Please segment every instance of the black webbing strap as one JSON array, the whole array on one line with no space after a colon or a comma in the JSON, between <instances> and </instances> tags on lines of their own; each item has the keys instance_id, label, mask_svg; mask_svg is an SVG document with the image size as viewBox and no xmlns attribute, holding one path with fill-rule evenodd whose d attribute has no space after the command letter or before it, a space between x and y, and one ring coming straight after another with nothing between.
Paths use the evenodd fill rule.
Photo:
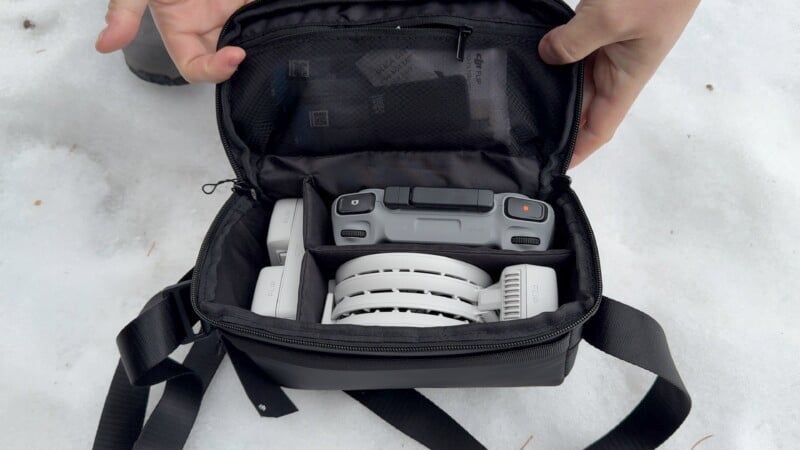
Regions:
<instances>
[{"instance_id":1,"label":"black webbing strap","mask_svg":"<svg viewBox=\"0 0 800 450\"><path fill-rule=\"evenodd\" d=\"M140 315L117 338L125 362L118 364L106 401L94 445L94 449L177 449L183 446L196 417L202 396L225 353L215 332L195 342L182 365L167 356L180 344L192 339L190 307L181 292L188 286L180 284L153 297ZM655 320L642 312L605 297L597 313L584 327L583 336L590 344L611 355L652 372L658 377L644 399L618 426L588 448L594 449L652 449L658 447L679 427L690 411L691 401L672 360L663 330ZM347 391L349 395L403 433L432 449L484 449L482 445L446 413L414 389ZM277 384L261 376L246 356L232 354L235 368L251 400L263 416L277 417L296 410ZM163 395L147 423L143 425L149 386L165 380L167 384Z\"/></svg>"},{"instance_id":2,"label":"black webbing strap","mask_svg":"<svg viewBox=\"0 0 800 450\"><path fill-rule=\"evenodd\" d=\"M649 392L634 410L616 427L596 442L590 445L588 449L641 450L657 448L677 430L689 413L691 406L691 399L678 373L671 356L663 329L654 319L642 312L604 296L597 314L584 325L583 337L586 341L606 353L656 374L657 378ZM430 402L422 403L410 394L411 391L388 391L384 394L378 393L370 403L362 402L382 418L406 434L432 449L483 448L479 447L465 447L461 440L475 440L465 432L452 429L452 418ZM424 421L413 420L416 415L426 417Z\"/></svg>"},{"instance_id":3,"label":"black webbing strap","mask_svg":"<svg viewBox=\"0 0 800 450\"><path fill-rule=\"evenodd\" d=\"M121 356L104 405L93 448L99 450L136 449L180 449L184 444L198 412L202 396L224 355L216 333L195 335L191 328L196 319L191 313L189 301L189 282L187 276L180 282L160 292L147 303L138 317L124 328L117 338ZM144 419L150 386L167 380L163 395L145 424ZM193 341L193 345L182 365L168 357L177 346Z\"/></svg>"},{"instance_id":4,"label":"black webbing strap","mask_svg":"<svg viewBox=\"0 0 800 450\"><path fill-rule=\"evenodd\" d=\"M435 449L486 450L484 446L459 424L430 400L414 389L345 391L349 395L387 422L402 432L428 448Z\"/></svg>"},{"instance_id":5,"label":"black webbing strap","mask_svg":"<svg viewBox=\"0 0 800 450\"><path fill-rule=\"evenodd\" d=\"M663 329L652 317L636 309L604 296L600 309L584 328L583 337L590 344L602 351L658 375L656 381L643 399L625 419L606 435L589 447L593 450L606 449L654 449L669 438L681 425L691 410L691 399L674 364Z\"/></svg>"}]
</instances>

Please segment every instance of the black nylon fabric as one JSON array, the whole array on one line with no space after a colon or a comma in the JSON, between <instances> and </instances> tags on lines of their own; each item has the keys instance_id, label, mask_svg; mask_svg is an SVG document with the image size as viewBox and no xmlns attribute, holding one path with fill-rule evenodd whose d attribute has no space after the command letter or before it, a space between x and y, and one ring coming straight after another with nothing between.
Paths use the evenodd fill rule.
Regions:
<instances>
[{"instance_id":1,"label":"black nylon fabric","mask_svg":"<svg viewBox=\"0 0 800 450\"><path fill-rule=\"evenodd\" d=\"M235 346L225 345L237 374L248 396L258 413L263 417L279 417L296 412L297 408L286 395L278 384L273 381L270 376L257 368L247 355L237 350Z\"/></svg>"},{"instance_id":2,"label":"black nylon fabric","mask_svg":"<svg viewBox=\"0 0 800 450\"><path fill-rule=\"evenodd\" d=\"M218 344L218 336L215 332L197 341L181 364L169 358L169 354L179 345L187 340L192 322L188 300L188 287L189 273L178 284L160 292L150 299L138 317L122 330L118 338L121 354L104 406L93 446L94 450L139 449L178 449L182 448L193 425L202 397L224 354ZM164 381L167 382L162 396L146 424L144 421L150 386ZM188 302L178 307L177 302Z\"/></svg>"},{"instance_id":3,"label":"black nylon fabric","mask_svg":"<svg viewBox=\"0 0 800 450\"><path fill-rule=\"evenodd\" d=\"M691 409L691 399L673 361L663 329L652 317L640 311L609 298L604 298L600 309L584 329L584 339L600 350L656 374L658 377L642 401L620 424L589 448L593 450L608 449L650 449L658 447L676 431L687 417Z\"/></svg>"},{"instance_id":4,"label":"black nylon fabric","mask_svg":"<svg viewBox=\"0 0 800 450\"><path fill-rule=\"evenodd\" d=\"M657 448L683 423L691 408L691 400L672 359L662 328L649 316L635 309L605 297L599 311L585 326L585 339L600 350L656 374L658 378L643 400L618 426L588 448L593 449L624 449L641 450ZM223 352L217 347L219 336L214 332L194 345L184 362L186 370L191 372L191 378L180 376L169 379L163 396L141 433L149 388L139 388L124 379L122 367L130 363L129 359L123 358L115 373L106 401L94 445L94 449L177 449L183 446L199 409L202 396L222 358ZM432 449L483 449L482 445L447 414L415 390L400 389L396 390L353 391L347 393L403 433ZM235 356L234 364L250 397L262 417L277 417L297 410L281 389L251 363L246 363L246 355ZM169 335L169 331L157 327L174 327L176 321L150 321L151 332L161 336ZM164 348L151 339L143 343L141 352L154 354ZM165 301L160 293L149 304ZM192 382L195 378L201 382L200 388L196 389Z\"/></svg>"},{"instance_id":5,"label":"black nylon fabric","mask_svg":"<svg viewBox=\"0 0 800 450\"><path fill-rule=\"evenodd\" d=\"M127 449L132 448L141 433L150 389L146 387L133 386L128 380L123 363L119 361L112 379L103 409L93 445L93 450L104 450Z\"/></svg>"},{"instance_id":6,"label":"black nylon fabric","mask_svg":"<svg viewBox=\"0 0 800 450\"><path fill-rule=\"evenodd\" d=\"M397 429L428 448L435 449L486 450L484 446L459 424L430 400L414 389L404 389L400 390L376 390L344 391L350 396Z\"/></svg>"},{"instance_id":7,"label":"black nylon fabric","mask_svg":"<svg viewBox=\"0 0 800 450\"><path fill-rule=\"evenodd\" d=\"M467 2L432 2L424 0L387 0L375 1L351 0L316 0L310 1L281 0L265 3L236 15L232 20L232 29L242 30L246 39L260 35L270 29L283 29L301 25L313 25L334 20L345 23L350 22L375 23L391 18L402 17L430 17L447 16L486 19L498 19L510 23L528 23L536 25L546 24L552 26L560 25L572 16L572 10L566 5L558 1L542 0L510 1L494 1L478 0ZM234 36L227 34L221 37L218 47L230 45ZM283 15L278 12L287 8L292 8L294 13Z\"/></svg>"}]
</instances>

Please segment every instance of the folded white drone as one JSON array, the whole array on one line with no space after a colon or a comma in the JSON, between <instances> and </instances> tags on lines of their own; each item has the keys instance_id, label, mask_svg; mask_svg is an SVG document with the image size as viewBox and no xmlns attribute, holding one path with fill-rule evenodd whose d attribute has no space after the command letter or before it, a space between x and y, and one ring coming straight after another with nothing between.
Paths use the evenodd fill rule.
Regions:
<instances>
[{"instance_id":1,"label":"folded white drone","mask_svg":"<svg viewBox=\"0 0 800 450\"><path fill-rule=\"evenodd\" d=\"M416 253L379 253L356 258L342 265L336 273L335 286L326 301L322 323L362 325L427 327L456 325L526 318L558 309L556 272L551 268L526 264L509 266L503 270L499 281L493 285L490 275L476 266L447 257Z\"/></svg>"}]
</instances>

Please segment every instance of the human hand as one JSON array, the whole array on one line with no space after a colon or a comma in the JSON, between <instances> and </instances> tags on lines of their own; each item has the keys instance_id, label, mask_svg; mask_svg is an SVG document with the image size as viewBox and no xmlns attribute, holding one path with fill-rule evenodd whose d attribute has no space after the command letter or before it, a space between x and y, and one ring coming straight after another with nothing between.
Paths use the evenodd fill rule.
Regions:
<instances>
[{"instance_id":1,"label":"human hand","mask_svg":"<svg viewBox=\"0 0 800 450\"><path fill-rule=\"evenodd\" d=\"M203 82L221 82L231 77L245 57L245 51L238 47L228 46L217 51L216 47L221 29L228 18L240 7L254 0L110 0L106 20L107 26L99 35L96 44L96 49L103 54L121 49L133 41L139 28L142 16L149 3L155 22L170 55L184 79L192 83Z\"/></svg>"},{"instance_id":2,"label":"human hand","mask_svg":"<svg viewBox=\"0 0 800 450\"><path fill-rule=\"evenodd\" d=\"M584 92L580 127L570 167L574 167L610 140L634 101L673 46L693 14L700 0L582 0L576 8L576 15L569 22L550 31L539 43L539 52L542 59L549 64L567 64L586 58Z\"/></svg>"}]
</instances>

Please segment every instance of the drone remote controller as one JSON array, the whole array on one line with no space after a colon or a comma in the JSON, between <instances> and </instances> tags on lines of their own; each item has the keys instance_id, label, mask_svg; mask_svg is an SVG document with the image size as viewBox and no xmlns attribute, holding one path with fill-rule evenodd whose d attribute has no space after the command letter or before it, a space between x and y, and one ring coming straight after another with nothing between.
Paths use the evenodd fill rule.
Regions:
<instances>
[{"instance_id":1,"label":"drone remote controller","mask_svg":"<svg viewBox=\"0 0 800 450\"><path fill-rule=\"evenodd\" d=\"M331 210L335 244L340 245L361 245L389 242L443 243L482 246L516 250L545 250L549 247L554 227L554 211L549 204L516 193L504 193L496 194L489 190L475 189L412 187L388 187L384 189L367 189L356 193L341 195L335 200Z\"/></svg>"}]
</instances>

